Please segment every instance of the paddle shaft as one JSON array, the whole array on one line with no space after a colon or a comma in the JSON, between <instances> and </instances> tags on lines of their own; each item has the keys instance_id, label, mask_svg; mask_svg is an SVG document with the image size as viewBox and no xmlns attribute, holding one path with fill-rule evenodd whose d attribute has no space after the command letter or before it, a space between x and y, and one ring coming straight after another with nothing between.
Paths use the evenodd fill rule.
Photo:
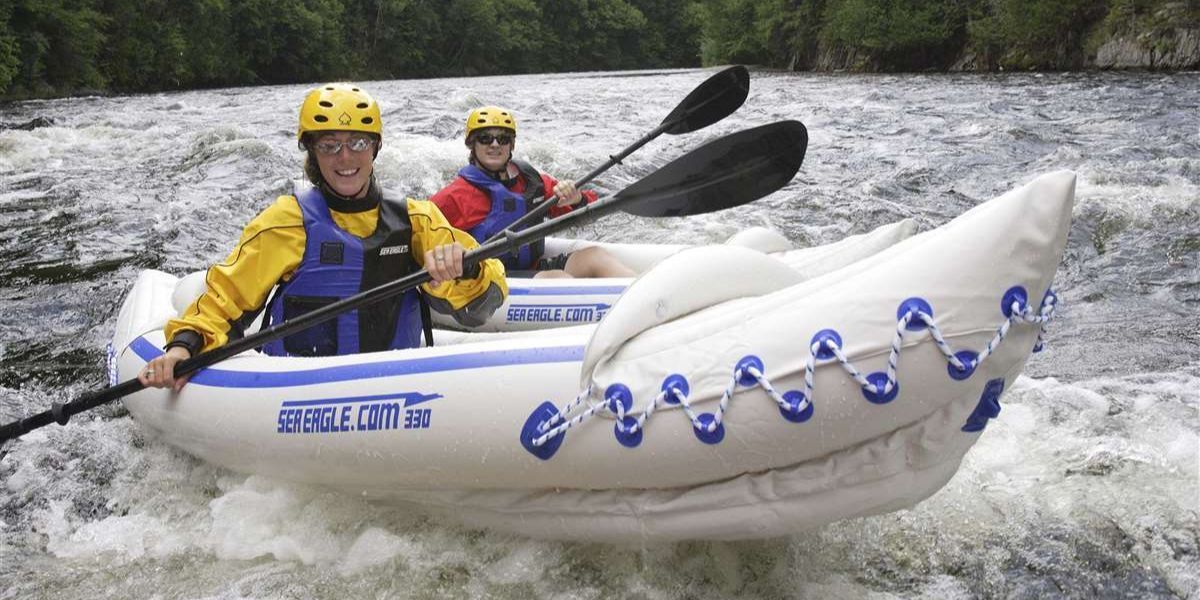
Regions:
<instances>
[{"instance_id":1,"label":"paddle shaft","mask_svg":"<svg viewBox=\"0 0 1200 600\"><path fill-rule=\"evenodd\" d=\"M651 132L637 141L615 156L610 156L609 160L577 181L576 186L581 187L590 182L613 166L621 164L621 160L659 136L674 124L664 122ZM551 199L547 199L508 226L505 230L498 233L487 241L490 242L497 239L503 239L509 232L519 230L533 223L540 222L557 203Z\"/></svg>"}]
</instances>

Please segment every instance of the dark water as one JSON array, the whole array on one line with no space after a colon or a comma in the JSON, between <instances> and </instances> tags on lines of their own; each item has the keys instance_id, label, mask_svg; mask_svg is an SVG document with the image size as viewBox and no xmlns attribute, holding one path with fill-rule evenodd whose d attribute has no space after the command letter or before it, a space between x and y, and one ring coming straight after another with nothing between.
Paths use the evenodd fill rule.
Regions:
<instances>
[{"instance_id":1,"label":"dark water","mask_svg":"<svg viewBox=\"0 0 1200 600\"><path fill-rule=\"evenodd\" d=\"M800 245L825 243L909 216L928 229L1047 170L1073 169L1079 176L1075 221L1056 285L1063 306L1040 353L1004 400L1004 409L944 490L909 511L843 522L798 536L755 542L677 544L634 548L542 542L472 531L322 490L221 471L147 436L115 404L78 417L67 427L45 427L0 450L0 598L954 598L1200 598L1200 76L1194 73L851 76L753 73L750 98L738 113L702 132L657 140L600 178L597 185L611 192L717 135L781 119L801 119L810 129L809 157L795 181L773 196L725 213L665 221L613 215L574 234L611 241L716 242L748 225L771 225ZM224 257L244 223L300 176L293 129L304 85L111 98L79 98L5 105L0 115L0 419L5 423L104 385L104 350L123 294L144 267L184 274ZM386 139L377 167L386 184L403 193L425 197L447 181L466 156L459 134L463 115L480 102L506 104L522 119L518 153L557 176L579 176L652 129L708 73L689 71L376 82L366 85L383 103Z\"/></svg>"}]
</instances>

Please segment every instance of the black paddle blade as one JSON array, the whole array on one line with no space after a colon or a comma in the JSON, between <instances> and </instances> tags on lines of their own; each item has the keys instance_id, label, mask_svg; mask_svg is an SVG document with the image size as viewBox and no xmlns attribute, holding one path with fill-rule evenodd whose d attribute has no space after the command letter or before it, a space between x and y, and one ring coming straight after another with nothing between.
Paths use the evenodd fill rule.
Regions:
<instances>
[{"instance_id":1,"label":"black paddle blade","mask_svg":"<svg viewBox=\"0 0 1200 600\"><path fill-rule=\"evenodd\" d=\"M621 203L620 209L634 215L650 217L686 216L711 212L742 205L778 190L793 178L804 158L808 139L805 126L797 121L782 121L734 133L715 140L675 160L622 190L615 196L629 201Z\"/></svg>"},{"instance_id":2,"label":"black paddle blade","mask_svg":"<svg viewBox=\"0 0 1200 600\"><path fill-rule=\"evenodd\" d=\"M723 70L712 76L691 92L661 123L667 126L665 132L669 134L679 134L695 131L717 122L737 110L747 98L749 89L749 73L745 66L738 65Z\"/></svg>"}]
</instances>

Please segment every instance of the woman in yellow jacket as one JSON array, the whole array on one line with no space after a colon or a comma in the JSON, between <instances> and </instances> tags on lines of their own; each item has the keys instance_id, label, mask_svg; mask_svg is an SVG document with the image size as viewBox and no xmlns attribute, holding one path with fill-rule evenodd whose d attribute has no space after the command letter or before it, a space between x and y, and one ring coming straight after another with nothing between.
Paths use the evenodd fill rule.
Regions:
<instances>
[{"instance_id":1,"label":"woman in yellow jacket","mask_svg":"<svg viewBox=\"0 0 1200 600\"><path fill-rule=\"evenodd\" d=\"M234 337L265 307L265 326L295 317L424 268L433 280L414 291L353 310L261 348L272 355L325 356L419 346L424 323L422 302L466 325L480 325L502 304L507 293L503 264L494 259L485 260L464 273L463 252L478 245L471 236L450 226L437 207L427 201L391 201L378 187L372 168L382 142L381 112L375 100L358 86L332 83L310 91L301 106L298 144L307 154L304 171L315 187L292 196L282 196L250 222L227 260L208 269L205 292L165 328L166 353L150 362L138 378L145 386L182 388L187 378L174 378L174 365L202 351L221 346Z\"/></svg>"}]
</instances>

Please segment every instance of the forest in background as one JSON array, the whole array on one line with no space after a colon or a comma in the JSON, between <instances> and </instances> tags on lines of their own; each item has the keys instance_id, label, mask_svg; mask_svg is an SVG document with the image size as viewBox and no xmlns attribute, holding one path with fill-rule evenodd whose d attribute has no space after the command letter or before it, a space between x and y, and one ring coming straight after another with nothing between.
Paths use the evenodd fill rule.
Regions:
<instances>
[{"instance_id":1,"label":"forest in background","mask_svg":"<svg viewBox=\"0 0 1200 600\"><path fill-rule=\"evenodd\" d=\"M796 70L923 71L1075 70L1093 68L1200 68L1200 0L710 0L703 3L702 59L706 63L751 63Z\"/></svg>"},{"instance_id":2,"label":"forest in background","mask_svg":"<svg viewBox=\"0 0 1200 600\"><path fill-rule=\"evenodd\" d=\"M13 99L77 94L118 93L341 80L368 80L519 73L674 68L737 63L798 70L908 71L942 70L1073 69L1095 67L1097 53L1119 38L1137 66L1154 67L1155 56L1172 56L1157 66L1187 65L1200 48L1200 0L271 0L0 0L0 98Z\"/></svg>"}]
</instances>

